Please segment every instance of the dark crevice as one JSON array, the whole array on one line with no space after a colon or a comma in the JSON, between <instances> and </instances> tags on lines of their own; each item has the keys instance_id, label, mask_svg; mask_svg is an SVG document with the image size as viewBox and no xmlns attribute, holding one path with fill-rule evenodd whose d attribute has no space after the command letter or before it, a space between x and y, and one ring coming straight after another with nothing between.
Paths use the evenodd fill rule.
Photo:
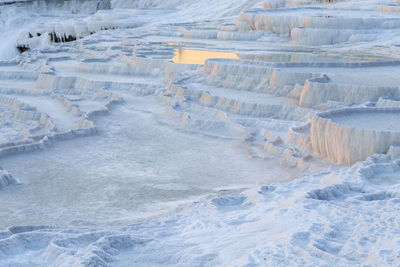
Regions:
<instances>
[{"instance_id":1,"label":"dark crevice","mask_svg":"<svg viewBox=\"0 0 400 267\"><path fill-rule=\"evenodd\" d=\"M67 35L58 36L56 33L52 32L53 33L49 33L50 40L51 42L60 43L76 41L77 40L76 36L70 35L67 36Z\"/></svg>"},{"instance_id":2,"label":"dark crevice","mask_svg":"<svg viewBox=\"0 0 400 267\"><path fill-rule=\"evenodd\" d=\"M29 51L30 49L29 45L18 45L17 48L20 53L22 53L26 51Z\"/></svg>"},{"instance_id":3,"label":"dark crevice","mask_svg":"<svg viewBox=\"0 0 400 267\"><path fill-rule=\"evenodd\" d=\"M0 7L1 6L11 5L17 3L15 1L12 1L8 2L4 2L0 3Z\"/></svg>"},{"instance_id":4,"label":"dark crevice","mask_svg":"<svg viewBox=\"0 0 400 267\"><path fill-rule=\"evenodd\" d=\"M65 34L60 36L55 33L56 32L50 32L49 35L50 41L56 43L60 43L76 41L77 39L81 39L73 35L68 35L68 36ZM114 30L119 28L114 26L114 27L107 28L109 27L102 27L99 29L104 30L109 30L111 29ZM92 35L96 33L95 31L91 31L88 35ZM37 32L37 36L39 36L42 34L38 33Z\"/></svg>"}]
</instances>

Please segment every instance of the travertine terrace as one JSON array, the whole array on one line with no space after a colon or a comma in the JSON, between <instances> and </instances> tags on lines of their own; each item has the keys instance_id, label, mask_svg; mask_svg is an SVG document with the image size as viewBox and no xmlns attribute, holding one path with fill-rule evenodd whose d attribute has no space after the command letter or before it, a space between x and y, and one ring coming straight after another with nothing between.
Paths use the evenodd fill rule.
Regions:
<instances>
[{"instance_id":1,"label":"travertine terrace","mask_svg":"<svg viewBox=\"0 0 400 267\"><path fill-rule=\"evenodd\" d=\"M0 266L225 266L352 266L356 265L389 266L399 265L398 199L400 195L400 1L356 0L244 0L134 0L0 1L0 167L0 228Z\"/></svg>"},{"instance_id":2,"label":"travertine terrace","mask_svg":"<svg viewBox=\"0 0 400 267\"><path fill-rule=\"evenodd\" d=\"M391 146L400 145L400 123L399 108L374 108L366 107L364 108L344 108L317 114L313 119L311 126L311 140L314 151L336 163L343 164L352 164L376 153L382 153L386 154Z\"/></svg>"}]
</instances>

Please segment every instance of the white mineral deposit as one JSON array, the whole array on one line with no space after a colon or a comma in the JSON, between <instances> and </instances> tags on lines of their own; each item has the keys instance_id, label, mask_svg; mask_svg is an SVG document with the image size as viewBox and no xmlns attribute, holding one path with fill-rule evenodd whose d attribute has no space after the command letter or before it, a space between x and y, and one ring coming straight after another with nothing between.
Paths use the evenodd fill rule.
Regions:
<instances>
[{"instance_id":1,"label":"white mineral deposit","mask_svg":"<svg viewBox=\"0 0 400 267\"><path fill-rule=\"evenodd\" d=\"M0 267L63 266L400 266L400 0L0 0Z\"/></svg>"}]
</instances>

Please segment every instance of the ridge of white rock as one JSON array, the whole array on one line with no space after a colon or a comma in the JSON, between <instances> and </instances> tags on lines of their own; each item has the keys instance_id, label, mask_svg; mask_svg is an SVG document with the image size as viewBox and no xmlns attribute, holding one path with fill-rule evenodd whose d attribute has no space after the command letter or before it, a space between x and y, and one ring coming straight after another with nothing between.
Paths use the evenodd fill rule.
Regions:
<instances>
[{"instance_id":1,"label":"ridge of white rock","mask_svg":"<svg viewBox=\"0 0 400 267\"><path fill-rule=\"evenodd\" d=\"M350 165L358 161L364 160L368 157L376 153L386 153L391 145L400 145L400 127L397 128L400 109L396 108L367 108L346 108L334 110L316 114L311 123L311 141L314 151L322 155L332 161L339 164L346 164Z\"/></svg>"},{"instance_id":2,"label":"ridge of white rock","mask_svg":"<svg viewBox=\"0 0 400 267\"><path fill-rule=\"evenodd\" d=\"M18 181L10 174L6 171L5 170L1 170L0 173L0 190L1 190L10 185L18 183Z\"/></svg>"}]
</instances>

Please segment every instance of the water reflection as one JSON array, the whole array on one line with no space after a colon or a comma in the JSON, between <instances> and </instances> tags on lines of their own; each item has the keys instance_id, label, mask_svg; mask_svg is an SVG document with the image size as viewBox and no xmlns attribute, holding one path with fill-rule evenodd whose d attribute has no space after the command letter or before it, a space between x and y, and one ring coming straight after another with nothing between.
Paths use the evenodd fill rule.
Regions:
<instances>
[{"instance_id":1,"label":"water reflection","mask_svg":"<svg viewBox=\"0 0 400 267\"><path fill-rule=\"evenodd\" d=\"M235 59L239 59L238 55L236 53L230 52L224 52L206 51L200 50L180 49L175 49L175 57L171 60L175 63L188 64L195 64L204 65L205 61L210 58L220 58Z\"/></svg>"}]
</instances>

